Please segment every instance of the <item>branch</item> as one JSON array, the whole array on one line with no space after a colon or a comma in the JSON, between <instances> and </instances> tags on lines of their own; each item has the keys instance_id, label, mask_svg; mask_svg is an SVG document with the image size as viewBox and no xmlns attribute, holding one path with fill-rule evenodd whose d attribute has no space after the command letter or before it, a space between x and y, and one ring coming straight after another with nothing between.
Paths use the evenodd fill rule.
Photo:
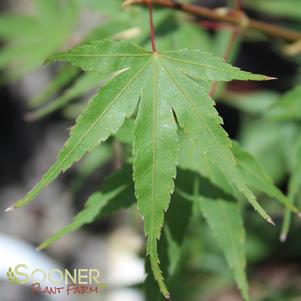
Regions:
<instances>
[{"instance_id":1,"label":"branch","mask_svg":"<svg viewBox=\"0 0 301 301\"><path fill-rule=\"evenodd\" d=\"M153 17L153 6L152 1L154 0L148 0L148 6L149 16L150 28L151 36L152 50L155 54L157 52L155 40L155 33Z\"/></svg>"},{"instance_id":2,"label":"branch","mask_svg":"<svg viewBox=\"0 0 301 301\"><path fill-rule=\"evenodd\" d=\"M193 15L217 21L228 23L239 26L245 28L254 29L268 35L284 39L285 40L293 42L301 40L301 32L300 32L264 22L249 18L244 13L238 12L234 10L222 9L212 9L199 6L191 4L182 3L178 3L171 0L153 0L153 4L159 6L182 11ZM135 4L148 5L149 1L147 0L126 0L124 3L125 6Z\"/></svg>"},{"instance_id":3,"label":"branch","mask_svg":"<svg viewBox=\"0 0 301 301\"><path fill-rule=\"evenodd\" d=\"M236 10L241 11L242 11L242 6L243 8L242 1L243 0L237 0L235 1L236 5Z\"/></svg>"}]
</instances>

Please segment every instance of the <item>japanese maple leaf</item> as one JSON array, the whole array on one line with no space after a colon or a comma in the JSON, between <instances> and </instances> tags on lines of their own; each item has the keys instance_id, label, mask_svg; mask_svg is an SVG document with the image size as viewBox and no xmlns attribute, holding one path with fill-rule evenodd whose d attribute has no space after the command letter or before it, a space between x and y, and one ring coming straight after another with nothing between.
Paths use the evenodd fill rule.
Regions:
<instances>
[{"instance_id":1,"label":"japanese maple leaf","mask_svg":"<svg viewBox=\"0 0 301 301\"><path fill-rule=\"evenodd\" d=\"M273 221L259 204L251 191L246 185L238 169L237 164L231 150L231 141L221 125L222 119L214 108L214 101L208 96L207 87L209 81L252 80L267 80L265 76L251 74L227 64L221 59L197 50L184 50L160 52L152 52L125 41L118 42L103 40L82 45L65 52L49 57L48 62L57 61L66 61L86 71L106 74L121 71L92 98L85 111L81 114L57 160L46 173L38 184L22 199L16 203L15 207L21 207L33 200L38 194L62 172L66 170L88 152L117 132L126 119L137 113L134 130L133 157L134 180L138 207L144 219L144 228L147 239L147 252L149 256L154 276L160 287L162 293L167 297L169 296L159 265L157 245L164 219L164 213L168 208L171 195L174 189L174 179L176 175L179 145L177 129L182 128L189 137L217 168L236 186L263 218L271 222Z\"/></svg>"}]
</instances>

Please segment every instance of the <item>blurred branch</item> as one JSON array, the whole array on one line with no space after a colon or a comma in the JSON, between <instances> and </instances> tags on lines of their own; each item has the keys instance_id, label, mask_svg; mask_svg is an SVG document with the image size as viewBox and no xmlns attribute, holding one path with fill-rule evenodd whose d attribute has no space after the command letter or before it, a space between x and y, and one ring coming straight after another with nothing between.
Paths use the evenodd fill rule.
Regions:
<instances>
[{"instance_id":1,"label":"blurred branch","mask_svg":"<svg viewBox=\"0 0 301 301\"><path fill-rule=\"evenodd\" d=\"M243 7L242 2L242 0L237 0L235 1L236 5L236 9L240 11L242 11L242 5Z\"/></svg>"},{"instance_id":2,"label":"blurred branch","mask_svg":"<svg viewBox=\"0 0 301 301\"><path fill-rule=\"evenodd\" d=\"M225 62L227 62L230 56L232 50L235 43L238 39L242 30L241 31L242 28L237 26L232 29L231 35L227 45L227 47L224 54L224 58ZM210 97L214 97L214 93L215 94L218 87L218 83L217 82L213 82L209 92ZM236 0L235 3L235 7L238 12L243 13L242 6L242 0Z\"/></svg>"},{"instance_id":3,"label":"blurred branch","mask_svg":"<svg viewBox=\"0 0 301 301\"><path fill-rule=\"evenodd\" d=\"M225 8L217 9L212 9L196 5L185 3L181 3L175 2L171 0L153 0L153 5L164 7L181 11L197 16L217 21L228 23L239 26L243 28L247 28L257 30L265 34L276 37L281 38L285 40L294 42L295 41L301 40L301 32L289 29L279 26L270 24L262 21L258 21L254 19L250 18L243 13L236 10L230 10ZM124 6L135 4L148 5L150 0L127 0L124 2Z\"/></svg>"}]
</instances>

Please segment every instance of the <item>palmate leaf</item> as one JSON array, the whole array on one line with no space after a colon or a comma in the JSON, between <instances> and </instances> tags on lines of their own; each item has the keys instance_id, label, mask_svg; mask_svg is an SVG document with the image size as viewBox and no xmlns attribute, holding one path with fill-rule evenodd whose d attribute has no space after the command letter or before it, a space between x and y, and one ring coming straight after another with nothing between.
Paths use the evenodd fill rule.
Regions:
<instances>
[{"instance_id":1,"label":"palmate leaf","mask_svg":"<svg viewBox=\"0 0 301 301\"><path fill-rule=\"evenodd\" d=\"M233 79L248 80L266 80L265 76L249 74L225 63L220 59L197 50L184 50L153 53L128 42L97 41L79 46L69 51L52 56L48 61L63 60L86 71L108 74L122 70L119 74L106 84L90 102L84 113L80 116L56 162L43 177L41 181L22 199L16 203L15 207L22 207L35 198L41 190L54 180L59 174L67 169L84 155L117 131L122 125L125 119L133 115L138 105L138 113L135 124L134 135L134 178L138 206L144 219L147 242L147 249L155 278L163 294L168 298L169 294L160 271L158 254L156 249L164 219L164 213L167 209L174 186L173 179L176 175L178 149L177 126L175 114L179 124L196 143L214 165L242 192L258 212L267 220L271 222L270 217L258 203L250 190L245 184L238 170L231 149L231 142L220 125L222 121L214 108L214 103L208 96L201 84L211 80L220 81L228 81Z\"/></svg>"}]
</instances>

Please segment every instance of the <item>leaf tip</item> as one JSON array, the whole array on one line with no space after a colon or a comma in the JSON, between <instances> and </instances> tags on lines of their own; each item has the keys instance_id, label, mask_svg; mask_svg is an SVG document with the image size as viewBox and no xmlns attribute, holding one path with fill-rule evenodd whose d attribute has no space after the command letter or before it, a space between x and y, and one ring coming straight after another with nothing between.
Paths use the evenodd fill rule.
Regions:
<instances>
[{"instance_id":1,"label":"leaf tip","mask_svg":"<svg viewBox=\"0 0 301 301\"><path fill-rule=\"evenodd\" d=\"M267 222L273 225L273 226L277 226L276 225L272 218L270 217L268 217L267 220Z\"/></svg>"},{"instance_id":2,"label":"leaf tip","mask_svg":"<svg viewBox=\"0 0 301 301\"><path fill-rule=\"evenodd\" d=\"M254 73L254 78L250 79L252 80L259 81L267 81L274 80L278 80L278 78L270 76L255 74Z\"/></svg>"},{"instance_id":3,"label":"leaf tip","mask_svg":"<svg viewBox=\"0 0 301 301\"><path fill-rule=\"evenodd\" d=\"M266 76L266 80L278 80L278 78L274 77Z\"/></svg>"},{"instance_id":4,"label":"leaf tip","mask_svg":"<svg viewBox=\"0 0 301 301\"><path fill-rule=\"evenodd\" d=\"M284 233L281 233L280 237L280 241L283 243L286 241L287 237L287 233L286 232L282 232Z\"/></svg>"},{"instance_id":5,"label":"leaf tip","mask_svg":"<svg viewBox=\"0 0 301 301\"><path fill-rule=\"evenodd\" d=\"M44 242L40 243L36 248L36 251L40 252L47 248L47 244L45 240Z\"/></svg>"},{"instance_id":6,"label":"leaf tip","mask_svg":"<svg viewBox=\"0 0 301 301\"><path fill-rule=\"evenodd\" d=\"M165 293L164 295L165 299L172 301L171 300L171 298L170 293Z\"/></svg>"},{"instance_id":7,"label":"leaf tip","mask_svg":"<svg viewBox=\"0 0 301 301\"><path fill-rule=\"evenodd\" d=\"M51 57L46 58L43 63L43 67L44 66L48 64L53 61L52 58L54 56L49 56Z\"/></svg>"},{"instance_id":8,"label":"leaf tip","mask_svg":"<svg viewBox=\"0 0 301 301\"><path fill-rule=\"evenodd\" d=\"M12 211L16 209L16 207L17 206L13 205L11 206L7 208L6 208L4 212L7 213Z\"/></svg>"},{"instance_id":9,"label":"leaf tip","mask_svg":"<svg viewBox=\"0 0 301 301\"><path fill-rule=\"evenodd\" d=\"M53 54L51 55L44 60L43 65L44 66L48 64L58 60L57 55L59 54Z\"/></svg>"}]
</instances>

